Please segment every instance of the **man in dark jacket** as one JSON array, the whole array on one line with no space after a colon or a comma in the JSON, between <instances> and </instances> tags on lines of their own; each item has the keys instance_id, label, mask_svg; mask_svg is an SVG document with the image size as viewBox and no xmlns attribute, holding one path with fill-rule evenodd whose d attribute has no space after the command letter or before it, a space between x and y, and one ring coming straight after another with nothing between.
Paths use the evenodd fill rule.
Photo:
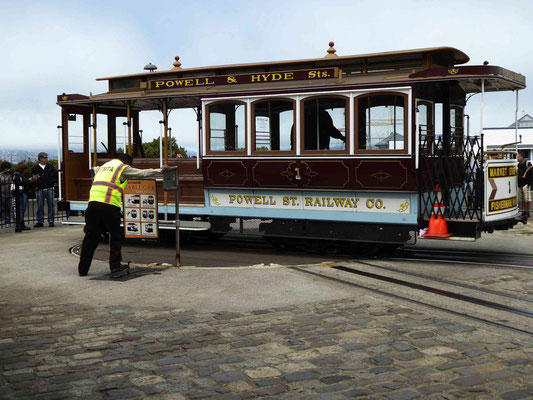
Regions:
<instances>
[{"instance_id":1,"label":"man in dark jacket","mask_svg":"<svg viewBox=\"0 0 533 400\"><path fill-rule=\"evenodd\" d=\"M48 214L48 222L50 227L54 227L54 219L55 215L54 206L54 186L57 181L58 173L56 169L52 165L48 163L48 154L42 151L38 156L39 163L32 168L30 181L33 182L36 188L37 210L37 222L33 227L43 227L44 219L44 201L47 200Z\"/></svg>"}]
</instances>

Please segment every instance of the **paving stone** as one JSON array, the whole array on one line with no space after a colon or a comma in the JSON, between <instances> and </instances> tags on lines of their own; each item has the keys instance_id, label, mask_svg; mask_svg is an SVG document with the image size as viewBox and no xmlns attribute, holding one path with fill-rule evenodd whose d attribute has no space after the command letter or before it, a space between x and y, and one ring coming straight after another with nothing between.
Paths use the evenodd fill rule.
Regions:
<instances>
[{"instance_id":1,"label":"paving stone","mask_svg":"<svg viewBox=\"0 0 533 400\"><path fill-rule=\"evenodd\" d=\"M518 390L502 393L500 397L504 400L514 400L529 399L533 398L533 390L523 389L519 390Z\"/></svg>"},{"instance_id":2,"label":"paving stone","mask_svg":"<svg viewBox=\"0 0 533 400\"><path fill-rule=\"evenodd\" d=\"M435 394L441 393L454 389L454 386L442 383L435 383L437 384L433 384L419 387L417 389L421 394L425 396L429 396Z\"/></svg>"},{"instance_id":3,"label":"paving stone","mask_svg":"<svg viewBox=\"0 0 533 400\"><path fill-rule=\"evenodd\" d=\"M233 371L231 372L218 372L211 375L212 378L219 383L226 383L238 381L245 380L245 376L242 372L238 371Z\"/></svg>"},{"instance_id":4,"label":"paving stone","mask_svg":"<svg viewBox=\"0 0 533 400\"><path fill-rule=\"evenodd\" d=\"M450 383L454 385L466 387L481 385L485 383L486 383L486 379L478 375L473 375L475 376L470 376L453 380Z\"/></svg>"},{"instance_id":5,"label":"paving stone","mask_svg":"<svg viewBox=\"0 0 533 400\"><path fill-rule=\"evenodd\" d=\"M342 393L344 396L350 399L352 398L356 398L360 397L367 396L371 395L372 393L370 390L366 389L353 389L346 392Z\"/></svg>"},{"instance_id":6,"label":"paving stone","mask_svg":"<svg viewBox=\"0 0 533 400\"><path fill-rule=\"evenodd\" d=\"M351 379L351 377L346 375L333 375L331 376L326 376L322 378L320 378L320 381L324 383L329 385L330 384L337 383L346 380Z\"/></svg>"},{"instance_id":7,"label":"paving stone","mask_svg":"<svg viewBox=\"0 0 533 400\"><path fill-rule=\"evenodd\" d=\"M258 396L271 396L278 395L285 392L289 390L288 386L284 384L277 384L279 385L265 387L257 389L253 392Z\"/></svg>"},{"instance_id":8,"label":"paving stone","mask_svg":"<svg viewBox=\"0 0 533 400\"><path fill-rule=\"evenodd\" d=\"M117 400L126 399L139 398L143 398L143 393L132 389L126 388L128 389L123 389L111 390L107 392L105 392L104 397L107 400Z\"/></svg>"},{"instance_id":9,"label":"paving stone","mask_svg":"<svg viewBox=\"0 0 533 400\"><path fill-rule=\"evenodd\" d=\"M392 400L409 400L421 397L420 394L414 391L410 390L405 390L396 392L389 393L385 393L384 395L387 399Z\"/></svg>"},{"instance_id":10,"label":"paving stone","mask_svg":"<svg viewBox=\"0 0 533 400\"><path fill-rule=\"evenodd\" d=\"M300 381L305 380L313 379L317 377L317 373L310 371L302 371L300 372L296 372L285 375L285 380L288 382Z\"/></svg>"}]
</instances>

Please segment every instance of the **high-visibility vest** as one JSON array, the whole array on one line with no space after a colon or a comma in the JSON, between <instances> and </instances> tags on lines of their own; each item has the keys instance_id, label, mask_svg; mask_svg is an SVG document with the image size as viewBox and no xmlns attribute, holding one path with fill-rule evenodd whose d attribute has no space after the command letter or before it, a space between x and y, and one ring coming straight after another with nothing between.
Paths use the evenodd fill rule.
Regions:
<instances>
[{"instance_id":1,"label":"high-visibility vest","mask_svg":"<svg viewBox=\"0 0 533 400\"><path fill-rule=\"evenodd\" d=\"M90 193L89 201L95 201L112 205L121 208L123 191L127 183L127 179L124 183L120 183L120 177L123 171L128 165L123 163L117 159L113 159L99 168L94 178Z\"/></svg>"}]
</instances>

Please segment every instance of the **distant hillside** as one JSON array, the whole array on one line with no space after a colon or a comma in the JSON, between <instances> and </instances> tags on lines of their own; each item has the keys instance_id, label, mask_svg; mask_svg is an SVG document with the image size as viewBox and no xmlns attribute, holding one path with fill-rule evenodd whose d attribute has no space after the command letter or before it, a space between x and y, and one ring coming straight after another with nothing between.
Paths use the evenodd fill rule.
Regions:
<instances>
[{"instance_id":1,"label":"distant hillside","mask_svg":"<svg viewBox=\"0 0 533 400\"><path fill-rule=\"evenodd\" d=\"M29 150L7 149L0 149L0 160L4 160L13 163L17 163L21 161L27 160L28 158L36 162L38 153L41 151L47 152L47 153L51 159L57 159L57 150L48 149L36 150Z\"/></svg>"}]
</instances>

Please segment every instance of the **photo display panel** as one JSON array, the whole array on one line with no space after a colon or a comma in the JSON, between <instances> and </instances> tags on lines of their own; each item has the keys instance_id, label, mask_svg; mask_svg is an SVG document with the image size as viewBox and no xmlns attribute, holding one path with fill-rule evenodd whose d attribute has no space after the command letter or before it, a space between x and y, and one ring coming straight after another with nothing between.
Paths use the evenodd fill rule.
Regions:
<instances>
[{"instance_id":1,"label":"photo display panel","mask_svg":"<svg viewBox=\"0 0 533 400\"><path fill-rule=\"evenodd\" d=\"M158 205L156 185L156 180L129 180L124 190L123 202L124 218L124 230L125 238L150 239L158 239Z\"/></svg>"}]
</instances>

